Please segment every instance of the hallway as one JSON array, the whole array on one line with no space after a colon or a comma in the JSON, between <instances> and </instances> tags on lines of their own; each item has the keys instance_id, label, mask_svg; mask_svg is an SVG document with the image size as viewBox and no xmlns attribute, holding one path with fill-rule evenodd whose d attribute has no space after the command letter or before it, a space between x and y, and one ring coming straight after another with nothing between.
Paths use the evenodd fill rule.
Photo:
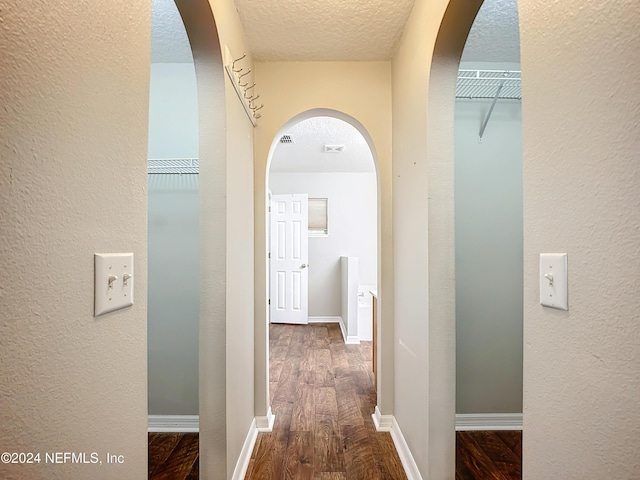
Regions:
<instances>
[{"instance_id":1,"label":"hallway","mask_svg":"<svg viewBox=\"0 0 640 480\"><path fill-rule=\"evenodd\" d=\"M273 432L259 434L246 477L247 480L273 479L360 479L364 480L383 479L406 479L404 472L389 433L376 433L371 417L375 406L376 396L373 384L371 342L364 342L359 345L345 345L338 324L312 324L305 326L271 324L270 329L270 392L272 407L276 418Z\"/></svg>"},{"instance_id":2,"label":"hallway","mask_svg":"<svg viewBox=\"0 0 640 480\"><path fill-rule=\"evenodd\" d=\"M371 342L364 342L359 345L345 345L338 324L285 325L273 323L270 327L270 390L272 404L276 418L273 433L259 433L244 480L304 479L319 480L394 480L407 478L389 433L376 433L370 416L376 403L371 366ZM521 476L522 432L494 431L457 432L456 480L481 480L487 478L498 480L519 480ZM149 433L149 480L197 480L199 476L198 433Z\"/></svg>"}]
</instances>

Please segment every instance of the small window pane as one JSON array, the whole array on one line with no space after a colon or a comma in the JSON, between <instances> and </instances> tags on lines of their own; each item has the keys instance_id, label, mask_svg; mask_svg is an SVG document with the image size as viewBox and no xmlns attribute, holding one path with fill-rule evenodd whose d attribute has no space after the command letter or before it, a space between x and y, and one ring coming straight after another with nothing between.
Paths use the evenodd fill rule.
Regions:
<instances>
[{"instance_id":1,"label":"small window pane","mask_svg":"<svg viewBox=\"0 0 640 480\"><path fill-rule=\"evenodd\" d=\"M308 218L308 229L310 234L328 234L327 205L327 198L308 198L308 205L309 213Z\"/></svg>"}]
</instances>

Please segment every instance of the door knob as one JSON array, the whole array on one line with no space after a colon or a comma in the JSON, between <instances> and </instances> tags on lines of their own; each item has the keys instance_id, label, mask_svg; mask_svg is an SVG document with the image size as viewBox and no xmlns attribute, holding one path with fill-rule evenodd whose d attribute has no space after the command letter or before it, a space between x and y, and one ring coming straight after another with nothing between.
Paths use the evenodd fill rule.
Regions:
<instances>
[{"instance_id":1,"label":"door knob","mask_svg":"<svg viewBox=\"0 0 640 480\"><path fill-rule=\"evenodd\" d=\"M302 269L307 268L308 265L306 264L302 264L300 268Z\"/></svg>"}]
</instances>

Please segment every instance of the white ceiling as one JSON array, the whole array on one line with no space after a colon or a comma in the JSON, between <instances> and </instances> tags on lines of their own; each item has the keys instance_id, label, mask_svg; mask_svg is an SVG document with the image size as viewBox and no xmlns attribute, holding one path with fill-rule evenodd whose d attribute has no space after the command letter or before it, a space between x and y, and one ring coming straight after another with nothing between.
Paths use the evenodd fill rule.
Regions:
<instances>
[{"instance_id":1,"label":"white ceiling","mask_svg":"<svg viewBox=\"0 0 640 480\"><path fill-rule=\"evenodd\" d=\"M314 117L302 121L288 129L284 133L293 137L294 143L290 144L278 143L274 152L269 172L375 172L373 157L366 141L357 129L345 121L331 117ZM324 145L345 145L344 151L337 153L324 153Z\"/></svg>"},{"instance_id":2,"label":"white ceiling","mask_svg":"<svg viewBox=\"0 0 640 480\"><path fill-rule=\"evenodd\" d=\"M256 59L262 61L349 61L386 60L392 58L414 0L274 0L265 3L252 0L235 0L249 45ZM326 171L373 172L374 168L370 150L364 139L356 129L344 121L328 117L317 117L299 123L284 133L293 135L295 144L277 144L271 167L271 172ZM484 62L519 63L519 32L516 0L485 0L471 31L462 58L463 62ZM173 0L153 0L152 29L152 63L189 63L193 60L185 29ZM344 152L335 154L322 152L324 144L346 145Z\"/></svg>"}]
</instances>

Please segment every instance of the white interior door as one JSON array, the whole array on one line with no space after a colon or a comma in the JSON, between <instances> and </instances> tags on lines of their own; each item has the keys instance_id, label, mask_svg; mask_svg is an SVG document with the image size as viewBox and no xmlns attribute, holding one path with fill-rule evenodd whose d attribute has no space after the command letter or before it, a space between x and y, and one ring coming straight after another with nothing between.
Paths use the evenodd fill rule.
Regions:
<instances>
[{"instance_id":1,"label":"white interior door","mask_svg":"<svg viewBox=\"0 0 640 480\"><path fill-rule=\"evenodd\" d=\"M308 324L308 194L281 194L271 196L270 229L270 322L275 323Z\"/></svg>"}]
</instances>

